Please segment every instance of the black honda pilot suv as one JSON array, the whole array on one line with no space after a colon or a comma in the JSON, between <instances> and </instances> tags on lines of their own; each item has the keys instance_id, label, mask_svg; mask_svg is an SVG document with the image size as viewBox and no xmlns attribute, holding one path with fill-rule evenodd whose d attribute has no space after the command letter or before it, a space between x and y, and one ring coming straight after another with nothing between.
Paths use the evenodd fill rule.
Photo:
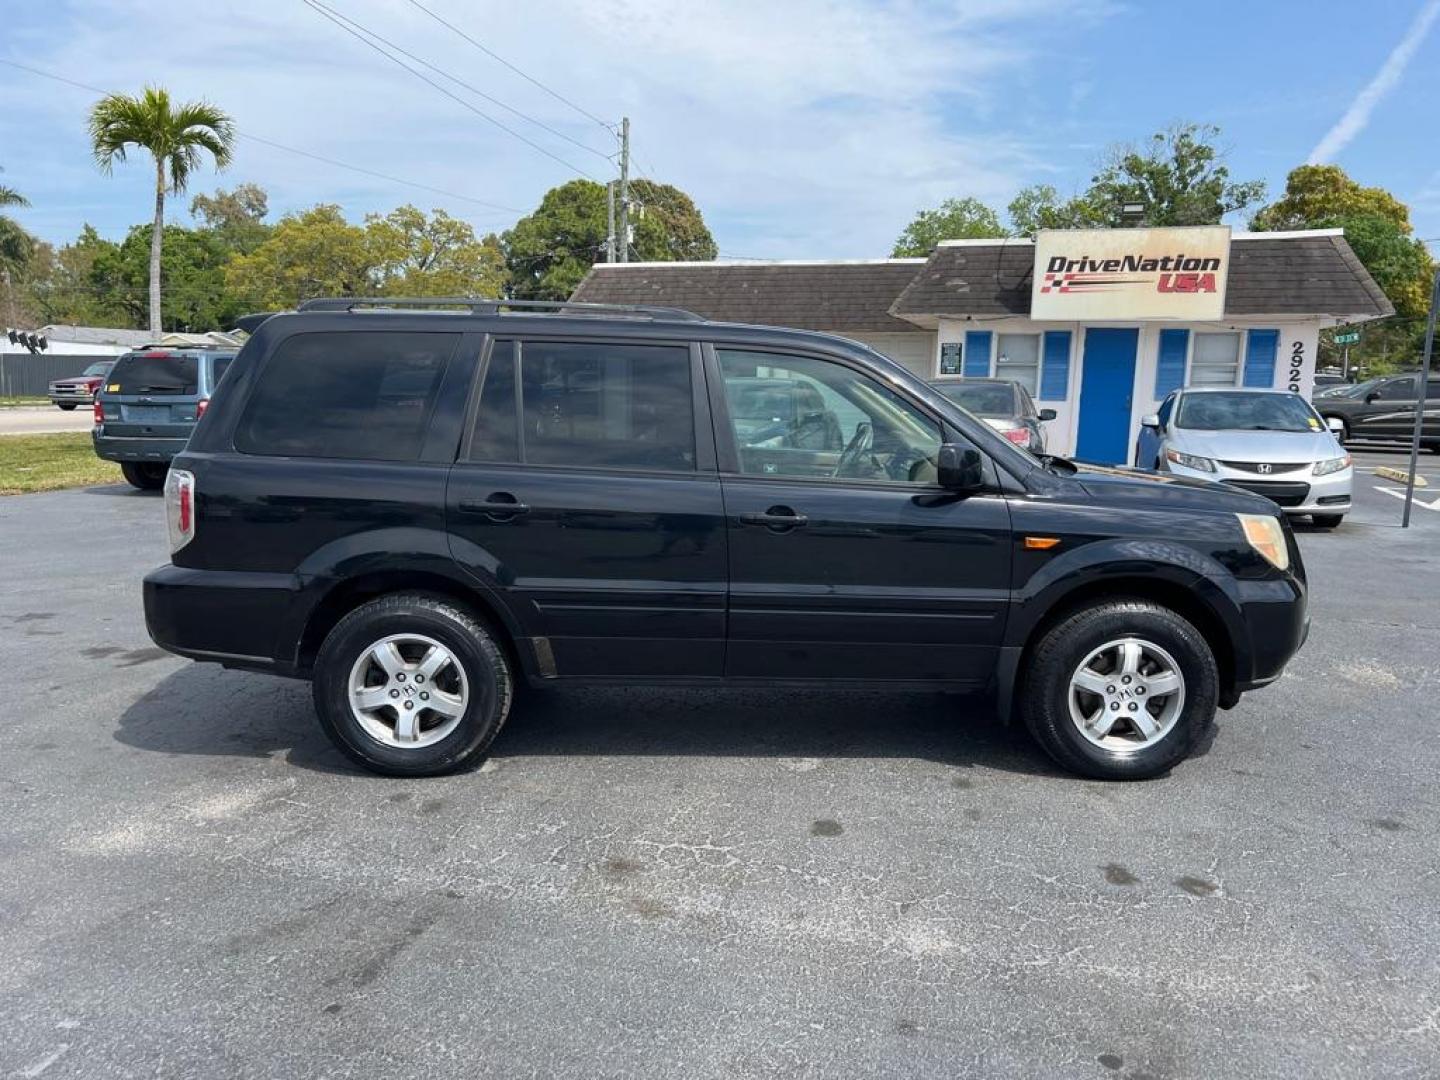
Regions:
<instances>
[{"instance_id":1,"label":"black honda pilot suv","mask_svg":"<svg viewBox=\"0 0 1440 1080\"><path fill-rule=\"evenodd\" d=\"M145 578L146 624L159 646L197 660L311 679L319 720L343 752L374 771L407 777L442 773L476 763L497 736L520 687L631 684L988 690L1004 720L1019 720L1061 765L1094 778L1139 779L1166 771L1201 741L1218 707L1276 679L1307 633L1305 574L1289 524L1272 502L1222 485L1030 455L893 362L856 342L816 333L711 322L677 309L454 300L317 300L261 321L165 482L172 562ZM756 387L785 387L787 408L755 417Z\"/></svg>"}]
</instances>

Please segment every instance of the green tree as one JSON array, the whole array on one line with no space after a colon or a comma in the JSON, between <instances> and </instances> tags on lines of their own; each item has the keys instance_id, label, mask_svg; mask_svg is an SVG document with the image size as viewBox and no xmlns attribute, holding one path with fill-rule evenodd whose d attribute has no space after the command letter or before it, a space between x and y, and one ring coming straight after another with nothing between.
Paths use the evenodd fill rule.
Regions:
<instances>
[{"instance_id":1,"label":"green tree","mask_svg":"<svg viewBox=\"0 0 1440 1080\"><path fill-rule=\"evenodd\" d=\"M1277 231L1314 228L1318 222L1345 217L1377 216L1391 220L1405 235L1412 231L1408 207L1385 189L1360 185L1336 165L1301 165L1288 174L1284 192L1276 201L1260 209L1251 220L1250 229L1257 231Z\"/></svg>"},{"instance_id":2,"label":"green tree","mask_svg":"<svg viewBox=\"0 0 1440 1080\"><path fill-rule=\"evenodd\" d=\"M428 217L413 206L403 206L384 216L368 216L364 231L377 267L379 293L394 296L444 296L449 295L500 296L507 281L503 252L494 234L478 240L472 226L437 209Z\"/></svg>"},{"instance_id":3,"label":"green tree","mask_svg":"<svg viewBox=\"0 0 1440 1080\"><path fill-rule=\"evenodd\" d=\"M94 105L89 116L89 132L96 164L108 175L116 161L125 162L129 147L141 147L151 152L155 167L155 196L149 265L149 330L157 336L162 332L161 270L165 196L167 189L178 196L186 189L190 176L202 164L202 152L208 152L220 170L231 162L235 132L230 116L205 101L174 105L165 89L147 86L139 97L117 94L107 95Z\"/></svg>"},{"instance_id":4,"label":"green tree","mask_svg":"<svg viewBox=\"0 0 1440 1080\"><path fill-rule=\"evenodd\" d=\"M955 239L1002 238L1010 235L995 211L984 203L972 197L946 199L935 209L919 211L897 240L891 254L893 258L927 256L941 241Z\"/></svg>"},{"instance_id":5,"label":"green tree","mask_svg":"<svg viewBox=\"0 0 1440 1080\"><path fill-rule=\"evenodd\" d=\"M191 230L172 225L164 231L161 248L162 275L167 283L161 306L162 330L201 332L228 328L249 307L226 291L225 269L230 255L216 235L207 230ZM138 328L145 326L148 307L145 297L152 243L153 226L134 226L120 245L99 250L89 271L95 297L125 313L127 323Z\"/></svg>"},{"instance_id":6,"label":"green tree","mask_svg":"<svg viewBox=\"0 0 1440 1080\"><path fill-rule=\"evenodd\" d=\"M190 215L202 222L204 228L211 231L229 251L240 254L249 254L268 237L271 228L265 221L268 211L268 198L264 189L254 183L244 183L229 191L217 189L213 196L197 195L190 202Z\"/></svg>"},{"instance_id":7,"label":"green tree","mask_svg":"<svg viewBox=\"0 0 1440 1080\"><path fill-rule=\"evenodd\" d=\"M35 241L25 229L7 215L0 215L0 284L4 284L6 295L6 316L11 323L20 321L20 305L16 295L17 280L24 275L35 251ZM22 207L30 205L28 200L18 192L4 185L0 185L0 207Z\"/></svg>"},{"instance_id":8,"label":"green tree","mask_svg":"<svg viewBox=\"0 0 1440 1080\"><path fill-rule=\"evenodd\" d=\"M33 295L46 323L64 323L105 326L140 326L131 311L117 300L126 290L118 281L108 280L96 268L97 264L113 268L118 260L119 245L101 237L93 227L86 223L77 239L51 253L42 272L34 274Z\"/></svg>"},{"instance_id":9,"label":"green tree","mask_svg":"<svg viewBox=\"0 0 1440 1080\"><path fill-rule=\"evenodd\" d=\"M1124 145L1111 149L1101 160L1087 190L1063 201L1051 185L1039 185L1021 190L1009 207L1012 224L1017 233L1030 235L1040 228L1121 227L1131 220L1123 209L1128 204L1144 205L1143 223L1154 226L1218 225L1226 215L1242 211L1264 198L1265 186L1261 180L1233 182L1222 151L1214 144L1221 131L1212 125L1184 123L1155 134L1142 146Z\"/></svg>"},{"instance_id":10,"label":"green tree","mask_svg":"<svg viewBox=\"0 0 1440 1080\"><path fill-rule=\"evenodd\" d=\"M1415 364L1420 354L1434 265L1424 242L1414 238L1408 207L1384 188L1361 186L1336 165L1303 165L1289 172L1282 197L1257 212L1249 225L1257 231L1328 228L1342 228L1349 245L1396 309L1396 318L1366 327L1361 344L1351 348L1351 359L1375 373ZM1325 331L1321 338L1321 352L1328 360L1338 354L1330 339L1333 332Z\"/></svg>"},{"instance_id":11,"label":"green tree","mask_svg":"<svg viewBox=\"0 0 1440 1080\"><path fill-rule=\"evenodd\" d=\"M347 221L338 205L322 204L302 212L285 215L252 253L232 257L224 272L230 294L248 299L256 309L284 309L310 297L372 295L376 285L377 260L364 228Z\"/></svg>"},{"instance_id":12,"label":"green tree","mask_svg":"<svg viewBox=\"0 0 1440 1080\"><path fill-rule=\"evenodd\" d=\"M535 212L521 219L501 237L513 296L518 299L568 299L593 264L603 258L607 232L606 187L593 181L575 180L548 190ZM632 184L633 258L646 261L711 260L717 253L715 242L692 199L675 186L640 180Z\"/></svg>"}]
</instances>

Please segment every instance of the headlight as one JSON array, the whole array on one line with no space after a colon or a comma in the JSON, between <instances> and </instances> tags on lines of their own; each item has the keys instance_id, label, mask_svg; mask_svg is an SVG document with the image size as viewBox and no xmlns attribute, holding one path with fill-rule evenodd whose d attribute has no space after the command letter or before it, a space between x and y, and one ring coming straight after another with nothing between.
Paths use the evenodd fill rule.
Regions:
<instances>
[{"instance_id":1,"label":"headlight","mask_svg":"<svg viewBox=\"0 0 1440 1080\"><path fill-rule=\"evenodd\" d=\"M1167 448L1166 457L1168 461L1189 468L1205 472L1216 472L1214 461L1208 458L1188 454L1172 449Z\"/></svg>"},{"instance_id":2,"label":"headlight","mask_svg":"<svg viewBox=\"0 0 1440 1080\"><path fill-rule=\"evenodd\" d=\"M1287 570L1289 563L1288 548L1283 528L1278 518L1271 515L1253 514L1237 514L1247 541L1251 547L1279 570Z\"/></svg>"},{"instance_id":3,"label":"headlight","mask_svg":"<svg viewBox=\"0 0 1440 1080\"><path fill-rule=\"evenodd\" d=\"M1348 468L1352 463L1350 454L1341 457L1318 462L1313 466L1313 474L1317 476L1327 475Z\"/></svg>"}]
</instances>

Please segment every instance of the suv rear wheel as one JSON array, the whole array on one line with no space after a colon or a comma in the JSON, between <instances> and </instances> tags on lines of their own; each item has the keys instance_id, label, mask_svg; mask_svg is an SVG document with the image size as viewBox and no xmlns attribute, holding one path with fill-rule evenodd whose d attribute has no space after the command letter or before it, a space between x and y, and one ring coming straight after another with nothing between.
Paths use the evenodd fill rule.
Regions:
<instances>
[{"instance_id":1,"label":"suv rear wheel","mask_svg":"<svg viewBox=\"0 0 1440 1080\"><path fill-rule=\"evenodd\" d=\"M387 775L414 777L444 774L470 766L482 757L506 720L513 695L512 677L504 652L489 631L464 610L448 601L417 594L403 594L379 598L351 611L329 632L316 659L313 684L314 702L324 729L342 752L366 768Z\"/></svg>"},{"instance_id":2,"label":"suv rear wheel","mask_svg":"<svg viewBox=\"0 0 1440 1080\"><path fill-rule=\"evenodd\" d=\"M1170 609L1141 599L1100 603L1075 611L1045 632L1033 651L1020 703L1026 726L1045 750L1064 768L1098 779L1145 779L1161 774L1186 757L1214 721L1219 683L1217 666L1211 648L1194 626Z\"/></svg>"},{"instance_id":3,"label":"suv rear wheel","mask_svg":"<svg viewBox=\"0 0 1440 1080\"><path fill-rule=\"evenodd\" d=\"M141 490L158 490L163 487L169 467L162 463L140 462L121 462L122 474L128 483Z\"/></svg>"}]
</instances>

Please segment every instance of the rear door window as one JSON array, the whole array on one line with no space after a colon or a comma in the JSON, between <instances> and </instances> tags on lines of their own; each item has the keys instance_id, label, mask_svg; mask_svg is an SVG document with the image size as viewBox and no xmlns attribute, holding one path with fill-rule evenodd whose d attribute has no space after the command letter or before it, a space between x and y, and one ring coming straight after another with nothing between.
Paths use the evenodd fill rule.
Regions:
<instances>
[{"instance_id":1,"label":"rear door window","mask_svg":"<svg viewBox=\"0 0 1440 1080\"><path fill-rule=\"evenodd\" d=\"M695 424L689 350L686 346L593 342L501 341L496 342L485 378L469 455L471 460L579 467L603 467L642 470L687 471L695 470Z\"/></svg>"},{"instance_id":2,"label":"rear door window","mask_svg":"<svg viewBox=\"0 0 1440 1080\"><path fill-rule=\"evenodd\" d=\"M129 354L120 359L110 373L108 383L114 393L130 395L195 395L198 389L198 361L195 356L159 352Z\"/></svg>"},{"instance_id":3,"label":"rear door window","mask_svg":"<svg viewBox=\"0 0 1440 1080\"><path fill-rule=\"evenodd\" d=\"M286 338L265 362L235 433L236 449L250 454L388 461L417 461L446 367L462 336L456 332L306 332Z\"/></svg>"},{"instance_id":4,"label":"rear door window","mask_svg":"<svg viewBox=\"0 0 1440 1080\"><path fill-rule=\"evenodd\" d=\"M214 393L234 357L214 357L211 362L210 391Z\"/></svg>"}]
</instances>

